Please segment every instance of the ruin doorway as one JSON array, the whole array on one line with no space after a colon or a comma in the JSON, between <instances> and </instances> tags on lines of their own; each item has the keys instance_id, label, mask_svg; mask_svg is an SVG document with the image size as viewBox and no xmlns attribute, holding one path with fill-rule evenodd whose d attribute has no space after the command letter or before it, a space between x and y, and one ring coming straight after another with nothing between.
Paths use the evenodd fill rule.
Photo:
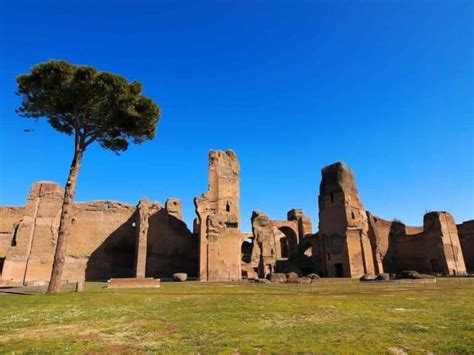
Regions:
<instances>
[{"instance_id":1,"label":"ruin doorway","mask_svg":"<svg viewBox=\"0 0 474 355\"><path fill-rule=\"evenodd\" d=\"M281 255L282 258L288 258L293 254L294 254L297 248L297 236L295 232L292 228L285 226L283 226L278 229L286 236L280 239Z\"/></svg>"},{"instance_id":2,"label":"ruin doorway","mask_svg":"<svg viewBox=\"0 0 474 355\"><path fill-rule=\"evenodd\" d=\"M250 263L251 261L251 257L254 244L254 238L248 238L244 240L241 246L241 261L246 263Z\"/></svg>"},{"instance_id":3,"label":"ruin doorway","mask_svg":"<svg viewBox=\"0 0 474 355\"><path fill-rule=\"evenodd\" d=\"M282 237L281 239L280 237L280 242L281 258L288 258L289 256L289 249L290 251L288 239L287 237Z\"/></svg>"},{"instance_id":4,"label":"ruin doorway","mask_svg":"<svg viewBox=\"0 0 474 355\"><path fill-rule=\"evenodd\" d=\"M335 273L335 277L340 278L344 277L343 266L343 264L341 263L337 263L335 264L334 265Z\"/></svg>"}]
</instances>

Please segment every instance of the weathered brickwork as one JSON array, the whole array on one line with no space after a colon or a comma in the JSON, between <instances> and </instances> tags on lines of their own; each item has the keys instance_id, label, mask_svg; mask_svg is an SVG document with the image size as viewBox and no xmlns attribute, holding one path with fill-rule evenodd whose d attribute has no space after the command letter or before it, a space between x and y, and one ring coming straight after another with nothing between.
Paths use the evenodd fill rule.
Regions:
<instances>
[{"instance_id":1,"label":"weathered brickwork","mask_svg":"<svg viewBox=\"0 0 474 355\"><path fill-rule=\"evenodd\" d=\"M308 256L308 250L311 250L311 242L307 242L312 236L312 223L310 218L304 215L301 209L292 209L287 213L288 220L271 220L267 215L262 212L254 211L251 218L252 226L252 234L246 234L243 239L242 250L247 249L247 251L242 253L242 268L244 277L255 277L264 278L275 272L279 273L294 272L300 275L313 272L314 268L311 252ZM248 253L252 257L246 259Z\"/></svg>"},{"instance_id":2,"label":"weathered brickwork","mask_svg":"<svg viewBox=\"0 0 474 355\"><path fill-rule=\"evenodd\" d=\"M323 276L336 277L359 277L365 274L375 274L371 245L368 236L368 221L364 207L359 197L353 173L342 161L328 166L322 170L322 180L320 185L319 206L319 237L313 253L317 255L320 261L318 272Z\"/></svg>"},{"instance_id":3,"label":"weathered brickwork","mask_svg":"<svg viewBox=\"0 0 474 355\"><path fill-rule=\"evenodd\" d=\"M3 265L5 259L9 249L15 241L12 237L14 236L17 229L20 221L24 213L24 207L16 207L0 206L0 270Z\"/></svg>"},{"instance_id":4,"label":"weathered brickwork","mask_svg":"<svg viewBox=\"0 0 474 355\"><path fill-rule=\"evenodd\" d=\"M396 220L389 221L366 211L359 196L353 171L340 161L323 168L318 202L319 212L319 231L313 233L312 221L298 207L289 211L286 220L274 220L262 212L254 211L251 217L252 233L241 233L240 205L240 167L236 154L230 150L209 152L209 190L194 200L197 217L191 232L183 221L181 200L174 198L167 199L164 206L143 198L136 206L120 202L106 200L75 203L63 277L64 282L114 279L118 285L132 284L139 286L141 281L159 285L155 278L172 278L175 273L187 274L188 278L198 277L202 281L237 280L243 278L261 278L278 279L315 273L327 277L356 277L413 270L424 273L459 275L474 273L474 219L457 225L448 212L431 212L424 215L423 226L413 227ZM33 184L24 207L0 207L0 282L10 284L46 284L50 277L64 190L58 183L42 181Z\"/></svg>"},{"instance_id":5,"label":"weathered brickwork","mask_svg":"<svg viewBox=\"0 0 474 355\"><path fill-rule=\"evenodd\" d=\"M455 275L467 274L462 250L456 226L453 218L448 212L431 212L424 215L424 222L422 227L410 227L399 221L388 221L367 213L370 222L369 235L372 243L379 272L398 273L404 270L414 270L425 273L435 273Z\"/></svg>"},{"instance_id":6,"label":"weathered brickwork","mask_svg":"<svg viewBox=\"0 0 474 355\"><path fill-rule=\"evenodd\" d=\"M472 274L474 274L474 220L470 220L457 225L458 233L463 254L467 271Z\"/></svg>"},{"instance_id":7,"label":"weathered brickwork","mask_svg":"<svg viewBox=\"0 0 474 355\"><path fill-rule=\"evenodd\" d=\"M197 277L197 239L187 228L184 223L173 216L158 203L150 203L147 231L142 231L141 247L145 251L140 253L139 273L137 273L137 236L141 220L137 208L131 205L112 201L96 201L84 203L75 203L74 208L71 235L66 254L66 261L63 277L64 282L72 282L136 276L171 277L177 269ZM50 182L39 182L32 185L26 206L20 210L22 215L15 224L11 218L12 229L1 275L3 281L14 284L45 283L50 277L59 221L63 192L58 184Z\"/></svg>"},{"instance_id":8,"label":"weathered brickwork","mask_svg":"<svg viewBox=\"0 0 474 355\"><path fill-rule=\"evenodd\" d=\"M239 201L240 195L239 174L240 168L236 155L232 150L226 151L211 151L209 155L209 190L200 197L195 198L195 205L198 218L195 227L199 236L199 273L201 281L236 280L241 279L241 263L240 252L241 246Z\"/></svg>"}]
</instances>

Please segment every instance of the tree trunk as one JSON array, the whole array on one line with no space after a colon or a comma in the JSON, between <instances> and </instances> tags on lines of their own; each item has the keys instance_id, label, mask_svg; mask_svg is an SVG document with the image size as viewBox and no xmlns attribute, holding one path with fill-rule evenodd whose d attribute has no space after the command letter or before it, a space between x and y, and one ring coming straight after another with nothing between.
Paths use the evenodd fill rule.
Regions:
<instances>
[{"instance_id":1,"label":"tree trunk","mask_svg":"<svg viewBox=\"0 0 474 355\"><path fill-rule=\"evenodd\" d=\"M57 242L49 285L47 293L50 294L55 294L60 292L63 270L65 262L65 256L72 223L72 210L77 178L83 153L82 149L78 143L76 142L74 156L70 168L69 174L65 189L58 234Z\"/></svg>"}]
</instances>

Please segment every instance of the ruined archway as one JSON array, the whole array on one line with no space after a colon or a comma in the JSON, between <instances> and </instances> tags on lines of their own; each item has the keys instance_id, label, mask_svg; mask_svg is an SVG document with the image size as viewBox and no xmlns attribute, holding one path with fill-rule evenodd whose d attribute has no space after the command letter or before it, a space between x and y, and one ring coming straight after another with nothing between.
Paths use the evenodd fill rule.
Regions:
<instances>
[{"instance_id":1,"label":"ruined archway","mask_svg":"<svg viewBox=\"0 0 474 355\"><path fill-rule=\"evenodd\" d=\"M280 245L280 257L286 259L284 258L288 258L296 252L298 243L297 238L296 232L291 228L286 226L282 226L277 229L285 235L279 239Z\"/></svg>"},{"instance_id":2,"label":"ruined archway","mask_svg":"<svg viewBox=\"0 0 474 355\"><path fill-rule=\"evenodd\" d=\"M254 245L254 238L252 237L253 238L248 238L244 239L241 245L241 261L245 263L250 263L251 261L252 252Z\"/></svg>"}]
</instances>

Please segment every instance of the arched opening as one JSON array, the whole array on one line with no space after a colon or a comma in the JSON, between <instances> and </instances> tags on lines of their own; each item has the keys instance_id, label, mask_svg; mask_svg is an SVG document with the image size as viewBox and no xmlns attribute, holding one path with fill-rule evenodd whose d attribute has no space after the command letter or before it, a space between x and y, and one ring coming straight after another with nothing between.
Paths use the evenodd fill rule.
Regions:
<instances>
[{"instance_id":1,"label":"arched opening","mask_svg":"<svg viewBox=\"0 0 474 355\"><path fill-rule=\"evenodd\" d=\"M296 232L291 228L286 226L283 226L278 229L286 236L280 238L280 250L281 258L288 258L295 253L298 244Z\"/></svg>"},{"instance_id":2,"label":"arched opening","mask_svg":"<svg viewBox=\"0 0 474 355\"><path fill-rule=\"evenodd\" d=\"M244 240L241 246L241 261L246 263L250 263L251 262L251 258L254 242L254 238L248 238Z\"/></svg>"}]
</instances>

